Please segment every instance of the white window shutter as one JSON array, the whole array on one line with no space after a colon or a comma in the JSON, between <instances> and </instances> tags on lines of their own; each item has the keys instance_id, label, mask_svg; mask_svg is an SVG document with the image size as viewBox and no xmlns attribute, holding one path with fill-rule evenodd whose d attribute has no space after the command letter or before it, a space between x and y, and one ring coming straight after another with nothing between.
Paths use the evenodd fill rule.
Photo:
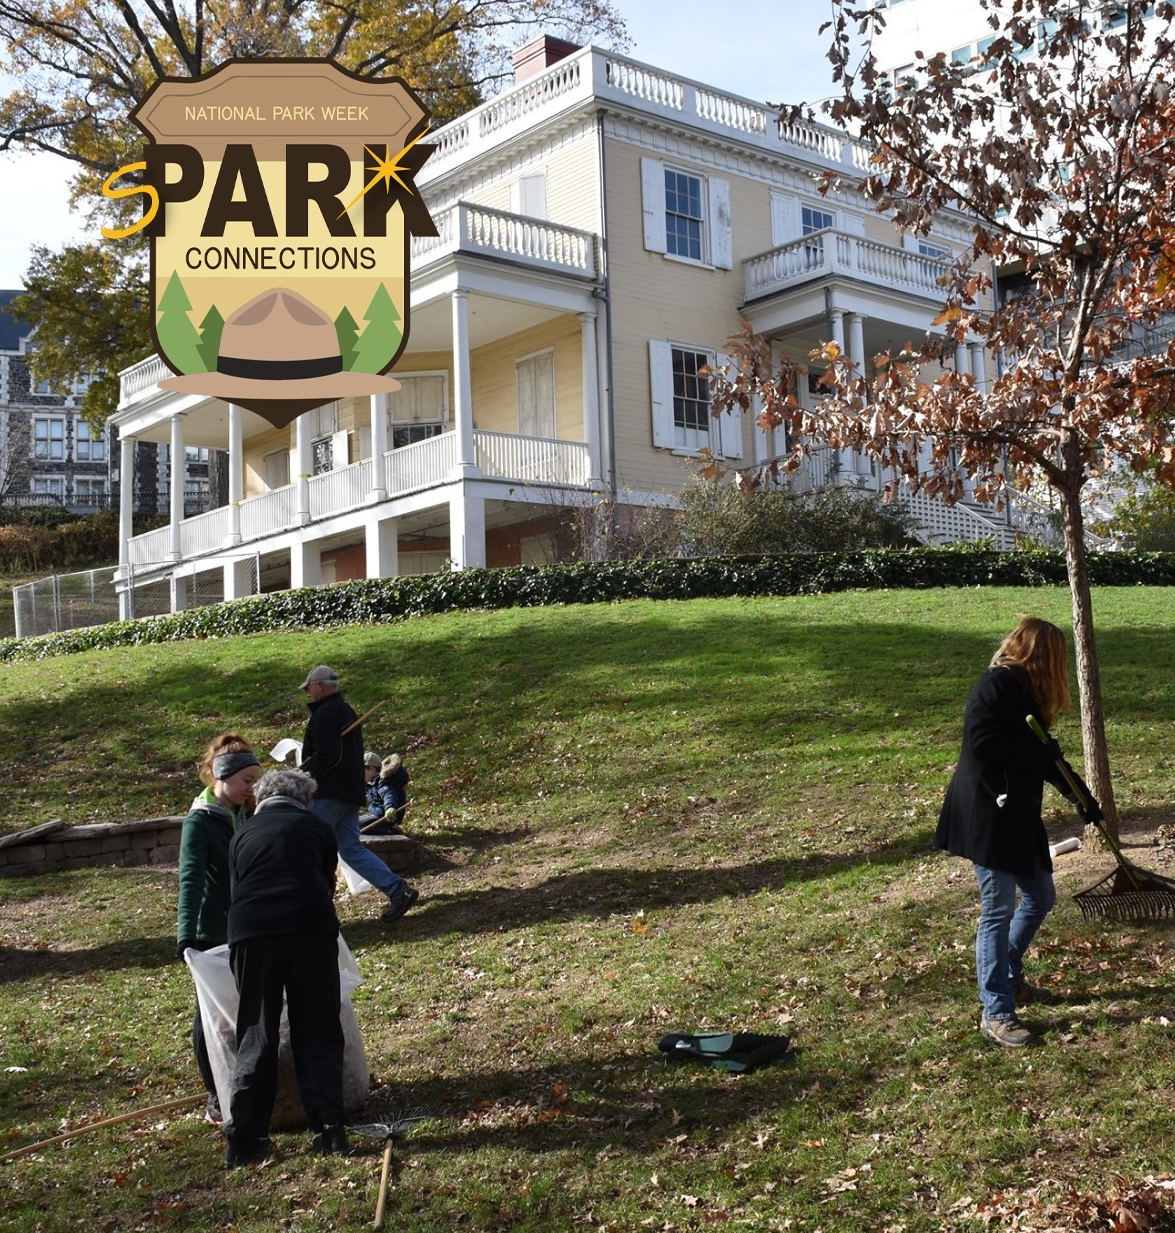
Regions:
<instances>
[{"instance_id":1,"label":"white window shutter","mask_svg":"<svg viewBox=\"0 0 1175 1233\"><path fill-rule=\"evenodd\" d=\"M332 454L331 459L331 469L340 469L349 465L349 459L348 434L347 430L341 430L332 434L331 443Z\"/></svg>"},{"instance_id":2,"label":"white window shutter","mask_svg":"<svg viewBox=\"0 0 1175 1233\"><path fill-rule=\"evenodd\" d=\"M289 449L288 472L288 478L287 482L293 482L299 477L298 462L298 453L296 448Z\"/></svg>"},{"instance_id":3,"label":"white window shutter","mask_svg":"<svg viewBox=\"0 0 1175 1233\"><path fill-rule=\"evenodd\" d=\"M772 246L784 245L800 237L800 223L795 199L780 193L773 192L771 198Z\"/></svg>"},{"instance_id":4,"label":"white window shutter","mask_svg":"<svg viewBox=\"0 0 1175 1233\"><path fill-rule=\"evenodd\" d=\"M665 220L665 181L663 164L658 160L642 158L641 163L643 220L644 230L644 245L647 250L662 253L667 251Z\"/></svg>"},{"instance_id":5,"label":"white window shutter","mask_svg":"<svg viewBox=\"0 0 1175 1233\"><path fill-rule=\"evenodd\" d=\"M865 217L846 212L842 217L844 230L850 234L855 236L864 237L866 233Z\"/></svg>"},{"instance_id":6,"label":"white window shutter","mask_svg":"<svg viewBox=\"0 0 1175 1233\"><path fill-rule=\"evenodd\" d=\"M653 442L655 446L669 448L674 447L672 363L669 343L649 340L650 362Z\"/></svg>"},{"instance_id":7,"label":"white window shutter","mask_svg":"<svg viewBox=\"0 0 1175 1233\"><path fill-rule=\"evenodd\" d=\"M916 253L918 252L919 237L912 233L907 232L902 234L902 246L905 251Z\"/></svg>"},{"instance_id":8,"label":"white window shutter","mask_svg":"<svg viewBox=\"0 0 1175 1233\"><path fill-rule=\"evenodd\" d=\"M545 219L547 215L546 198L546 173L523 175L511 184L511 212L529 217Z\"/></svg>"},{"instance_id":9,"label":"white window shutter","mask_svg":"<svg viewBox=\"0 0 1175 1233\"><path fill-rule=\"evenodd\" d=\"M710 176L708 180L708 214L711 263L718 268L731 269L733 264L731 210L729 181Z\"/></svg>"},{"instance_id":10,"label":"white window shutter","mask_svg":"<svg viewBox=\"0 0 1175 1233\"><path fill-rule=\"evenodd\" d=\"M372 450L372 442L371 429L370 425L361 425L359 428L359 440L360 460L367 460L371 458Z\"/></svg>"},{"instance_id":11,"label":"white window shutter","mask_svg":"<svg viewBox=\"0 0 1175 1233\"><path fill-rule=\"evenodd\" d=\"M722 456L731 459L741 459L743 455L742 424L742 410L723 411L718 418L719 435ZM713 367L715 373L720 374L723 367L732 364L730 357L722 353L717 353ZM711 425L713 430L713 419Z\"/></svg>"}]
</instances>

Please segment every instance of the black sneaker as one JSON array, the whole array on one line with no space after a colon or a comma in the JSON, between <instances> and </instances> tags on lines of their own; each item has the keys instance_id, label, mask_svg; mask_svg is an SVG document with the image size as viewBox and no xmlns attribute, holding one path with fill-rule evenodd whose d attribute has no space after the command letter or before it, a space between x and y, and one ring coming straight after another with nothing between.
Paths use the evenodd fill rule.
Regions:
<instances>
[{"instance_id":1,"label":"black sneaker","mask_svg":"<svg viewBox=\"0 0 1175 1233\"><path fill-rule=\"evenodd\" d=\"M344 1125L325 1126L312 1137L312 1145L314 1149L329 1155L350 1155L350 1146Z\"/></svg>"},{"instance_id":2,"label":"black sneaker","mask_svg":"<svg viewBox=\"0 0 1175 1233\"><path fill-rule=\"evenodd\" d=\"M384 923L393 923L398 920L417 903L420 896L419 891L410 885L405 883L389 894L389 904L382 914L380 919Z\"/></svg>"},{"instance_id":3,"label":"black sneaker","mask_svg":"<svg viewBox=\"0 0 1175 1233\"><path fill-rule=\"evenodd\" d=\"M225 1156L225 1164L226 1168L242 1167L263 1161L268 1158L272 1150L271 1139L265 1138L253 1144L242 1144L229 1140L226 1147Z\"/></svg>"}]
</instances>

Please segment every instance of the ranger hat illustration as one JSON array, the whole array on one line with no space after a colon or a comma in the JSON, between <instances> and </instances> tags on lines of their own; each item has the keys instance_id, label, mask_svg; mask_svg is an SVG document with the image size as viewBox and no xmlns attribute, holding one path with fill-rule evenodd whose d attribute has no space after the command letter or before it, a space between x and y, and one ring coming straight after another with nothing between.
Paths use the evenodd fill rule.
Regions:
<instances>
[{"instance_id":1,"label":"ranger hat illustration","mask_svg":"<svg viewBox=\"0 0 1175 1233\"><path fill-rule=\"evenodd\" d=\"M160 387L178 392L226 398L281 399L321 398L329 400L349 395L369 395L395 391L401 387L396 379L369 373L344 371L338 336L332 319L308 299L289 288L270 288L237 309L224 323L215 372L195 373L159 381Z\"/></svg>"}]
</instances>

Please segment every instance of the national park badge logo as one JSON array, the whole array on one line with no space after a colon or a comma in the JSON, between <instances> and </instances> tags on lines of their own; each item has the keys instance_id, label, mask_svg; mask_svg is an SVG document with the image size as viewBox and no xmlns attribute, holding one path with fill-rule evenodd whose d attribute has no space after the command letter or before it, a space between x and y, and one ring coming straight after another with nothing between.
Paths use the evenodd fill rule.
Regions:
<instances>
[{"instance_id":1,"label":"national park badge logo","mask_svg":"<svg viewBox=\"0 0 1175 1233\"><path fill-rule=\"evenodd\" d=\"M158 80L130 116L148 136L143 162L122 171L142 170L144 188L104 191L110 196L144 192L152 201L141 223L114 236L145 227L151 246L153 326L158 353L177 376L159 382L164 389L219 398L254 411L281 428L303 412L342 397L393 391L399 384L386 374L406 345L409 328L410 235L438 234L412 179L433 149L418 143L428 127L428 113L413 91L399 79L363 80L327 60L232 60L200 78Z\"/></svg>"}]
</instances>

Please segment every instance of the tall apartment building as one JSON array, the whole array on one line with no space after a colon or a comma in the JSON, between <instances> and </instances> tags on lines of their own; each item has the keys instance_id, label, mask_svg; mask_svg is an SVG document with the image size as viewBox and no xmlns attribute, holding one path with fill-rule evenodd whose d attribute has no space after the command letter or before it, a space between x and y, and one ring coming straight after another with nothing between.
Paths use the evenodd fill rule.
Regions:
<instances>
[{"instance_id":1,"label":"tall apartment building","mask_svg":"<svg viewBox=\"0 0 1175 1233\"><path fill-rule=\"evenodd\" d=\"M925 334L941 307L940 264L966 246L966 218L945 214L929 237L904 237L858 199L851 185L867 165L868 151L827 126L781 123L770 107L604 50L541 39L516 56L516 85L429 136L438 148L417 178L440 235L413 240L409 343L396 368L397 394L330 403L277 431L255 414L206 397L160 391L163 364L155 358L124 372L116 423L127 471L136 441L229 450L230 504L198 518L183 518L173 486L172 525L136 538L124 516L123 578L170 583L175 608L219 570L226 598L242 593L256 560L265 589L466 566L519 564L549 558L555 523L567 510L609 500L633 506L663 504L679 491L703 448L736 468L777 456L785 444L760 430L751 417L712 419L703 367L722 360L723 346L746 319L781 353L804 359L821 340L837 339L867 372L874 353ZM924 501L917 511L938 538L1011 537L1003 520ZM800 483L880 483L867 461L818 450ZM982 349L961 346L954 361L984 383L988 375ZM844 191L821 196L815 178L830 169L844 177Z\"/></svg>"}]
</instances>

